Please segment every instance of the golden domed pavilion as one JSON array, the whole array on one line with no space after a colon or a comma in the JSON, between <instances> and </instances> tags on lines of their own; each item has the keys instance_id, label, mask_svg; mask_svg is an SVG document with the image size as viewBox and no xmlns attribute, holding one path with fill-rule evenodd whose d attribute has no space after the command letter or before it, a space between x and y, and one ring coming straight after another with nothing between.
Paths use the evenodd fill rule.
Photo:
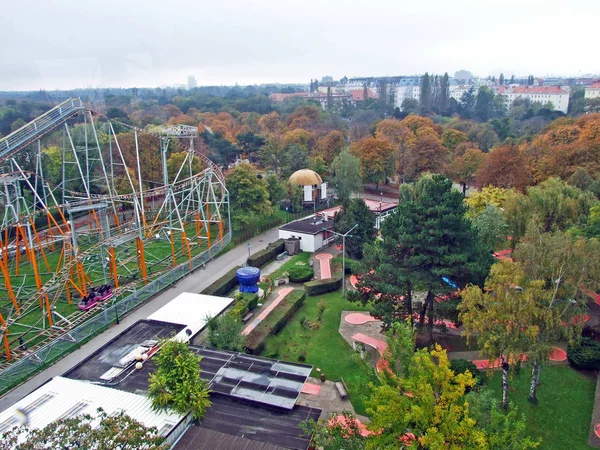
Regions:
<instances>
[{"instance_id":1,"label":"golden domed pavilion","mask_svg":"<svg viewBox=\"0 0 600 450\"><path fill-rule=\"evenodd\" d=\"M293 173L289 178L289 183L294 185L305 186L311 186L324 184L323 183L322 179L319 174L309 169L302 169Z\"/></svg>"}]
</instances>

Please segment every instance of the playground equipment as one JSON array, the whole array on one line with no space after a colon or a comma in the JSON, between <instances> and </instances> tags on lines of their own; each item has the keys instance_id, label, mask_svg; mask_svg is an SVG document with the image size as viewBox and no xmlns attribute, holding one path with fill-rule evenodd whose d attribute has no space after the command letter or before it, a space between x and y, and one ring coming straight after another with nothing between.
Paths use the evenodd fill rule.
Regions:
<instances>
[{"instance_id":1,"label":"playground equipment","mask_svg":"<svg viewBox=\"0 0 600 450\"><path fill-rule=\"evenodd\" d=\"M108 301L116 302L133 293L159 276L186 264L191 268L194 257L206 251L211 258L231 232L228 194L221 169L193 146L198 134L197 128L183 125L142 130L108 118L87 108L79 98L67 100L0 140L0 249L0 279L0 370L12 361L57 337L96 313Z\"/></svg>"}]
</instances>

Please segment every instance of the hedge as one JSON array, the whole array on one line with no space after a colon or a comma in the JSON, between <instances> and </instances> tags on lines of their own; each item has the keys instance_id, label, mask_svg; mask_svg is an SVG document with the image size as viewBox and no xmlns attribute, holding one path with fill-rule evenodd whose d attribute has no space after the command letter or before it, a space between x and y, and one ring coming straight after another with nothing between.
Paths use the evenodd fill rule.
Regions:
<instances>
[{"instance_id":1,"label":"hedge","mask_svg":"<svg viewBox=\"0 0 600 450\"><path fill-rule=\"evenodd\" d=\"M579 343L568 347L567 356L570 364L577 369L600 369L600 343L584 336Z\"/></svg>"},{"instance_id":2,"label":"hedge","mask_svg":"<svg viewBox=\"0 0 600 450\"><path fill-rule=\"evenodd\" d=\"M218 279L212 284L201 292L201 293L206 295L223 296L230 292L238 283L236 273L240 266L237 266Z\"/></svg>"},{"instance_id":3,"label":"hedge","mask_svg":"<svg viewBox=\"0 0 600 450\"><path fill-rule=\"evenodd\" d=\"M235 305L229 310L228 314L236 317L237 320L241 320L244 314L250 310L255 309L257 305L259 299L258 294L248 293L240 293L236 295L235 301Z\"/></svg>"},{"instance_id":4,"label":"hedge","mask_svg":"<svg viewBox=\"0 0 600 450\"><path fill-rule=\"evenodd\" d=\"M450 368L457 374L465 373L468 369L476 381L476 386L482 386L485 381L485 374L480 370L477 367L473 362L463 359L454 359L450 361Z\"/></svg>"},{"instance_id":5,"label":"hedge","mask_svg":"<svg viewBox=\"0 0 600 450\"><path fill-rule=\"evenodd\" d=\"M359 261L346 257L345 259L345 273L348 274L355 274L357 270L359 262ZM333 264L338 264L343 267L344 263L342 257L338 256L331 260L332 265Z\"/></svg>"},{"instance_id":6,"label":"hedge","mask_svg":"<svg viewBox=\"0 0 600 450\"><path fill-rule=\"evenodd\" d=\"M296 289L284 297L284 298L277 306L257 327L252 330L248 336L246 347L248 351L253 354L259 354L264 350L265 340L269 335L274 335L280 332L295 313L302 305L306 297L305 291Z\"/></svg>"},{"instance_id":7,"label":"hedge","mask_svg":"<svg viewBox=\"0 0 600 450\"><path fill-rule=\"evenodd\" d=\"M337 290L341 288L342 284L342 278L340 277L331 278L311 281L304 283L304 285L307 295L312 296Z\"/></svg>"},{"instance_id":8,"label":"hedge","mask_svg":"<svg viewBox=\"0 0 600 450\"><path fill-rule=\"evenodd\" d=\"M275 259L279 254L283 253L285 245L285 240L280 239L270 244L263 250L259 251L252 255L248 259L248 265L254 267L261 267L267 263Z\"/></svg>"},{"instance_id":9,"label":"hedge","mask_svg":"<svg viewBox=\"0 0 600 450\"><path fill-rule=\"evenodd\" d=\"M314 276L314 269L306 265L297 265L291 267L288 271L288 277L291 282L303 282L312 280Z\"/></svg>"}]
</instances>

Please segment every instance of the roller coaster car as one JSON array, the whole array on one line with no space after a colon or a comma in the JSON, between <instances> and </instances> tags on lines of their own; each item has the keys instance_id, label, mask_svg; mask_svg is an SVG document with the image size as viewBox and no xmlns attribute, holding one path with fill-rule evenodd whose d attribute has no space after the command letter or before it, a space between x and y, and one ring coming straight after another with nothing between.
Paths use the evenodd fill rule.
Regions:
<instances>
[{"instance_id":1,"label":"roller coaster car","mask_svg":"<svg viewBox=\"0 0 600 450\"><path fill-rule=\"evenodd\" d=\"M104 285L91 289L88 295L83 298L78 304L78 309L86 311L92 308L98 304L98 302L106 301L113 296L113 291L111 285Z\"/></svg>"}]
</instances>

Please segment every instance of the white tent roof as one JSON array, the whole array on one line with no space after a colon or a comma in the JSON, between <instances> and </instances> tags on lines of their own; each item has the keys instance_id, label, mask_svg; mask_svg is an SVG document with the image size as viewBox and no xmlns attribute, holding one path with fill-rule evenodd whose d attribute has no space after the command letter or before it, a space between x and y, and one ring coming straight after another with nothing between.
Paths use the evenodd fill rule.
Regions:
<instances>
[{"instance_id":1,"label":"white tent roof","mask_svg":"<svg viewBox=\"0 0 600 450\"><path fill-rule=\"evenodd\" d=\"M191 336L195 335L205 327L208 317L216 317L231 304L235 301L230 298L190 293L182 293L171 301L148 317L147 319L184 325L191 330ZM176 337L178 339L189 340L184 328Z\"/></svg>"},{"instance_id":2,"label":"white tent roof","mask_svg":"<svg viewBox=\"0 0 600 450\"><path fill-rule=\"evenodd\" d=\"M0 413L0 435L21 423L18 418L17 409L26 413L28 425L32 428L40 429L59 419L73 417L84 414L98 416L97 409L102 408L108 415L123 412L148 427L156 426L162 436L166 436L185 416L165 411L161 412L156 412L151 409L151 401L144 395L139 395L81 381L60 377L55 377L50 381L34 391L6 410Z\"/></svg>"}]
</instances>

